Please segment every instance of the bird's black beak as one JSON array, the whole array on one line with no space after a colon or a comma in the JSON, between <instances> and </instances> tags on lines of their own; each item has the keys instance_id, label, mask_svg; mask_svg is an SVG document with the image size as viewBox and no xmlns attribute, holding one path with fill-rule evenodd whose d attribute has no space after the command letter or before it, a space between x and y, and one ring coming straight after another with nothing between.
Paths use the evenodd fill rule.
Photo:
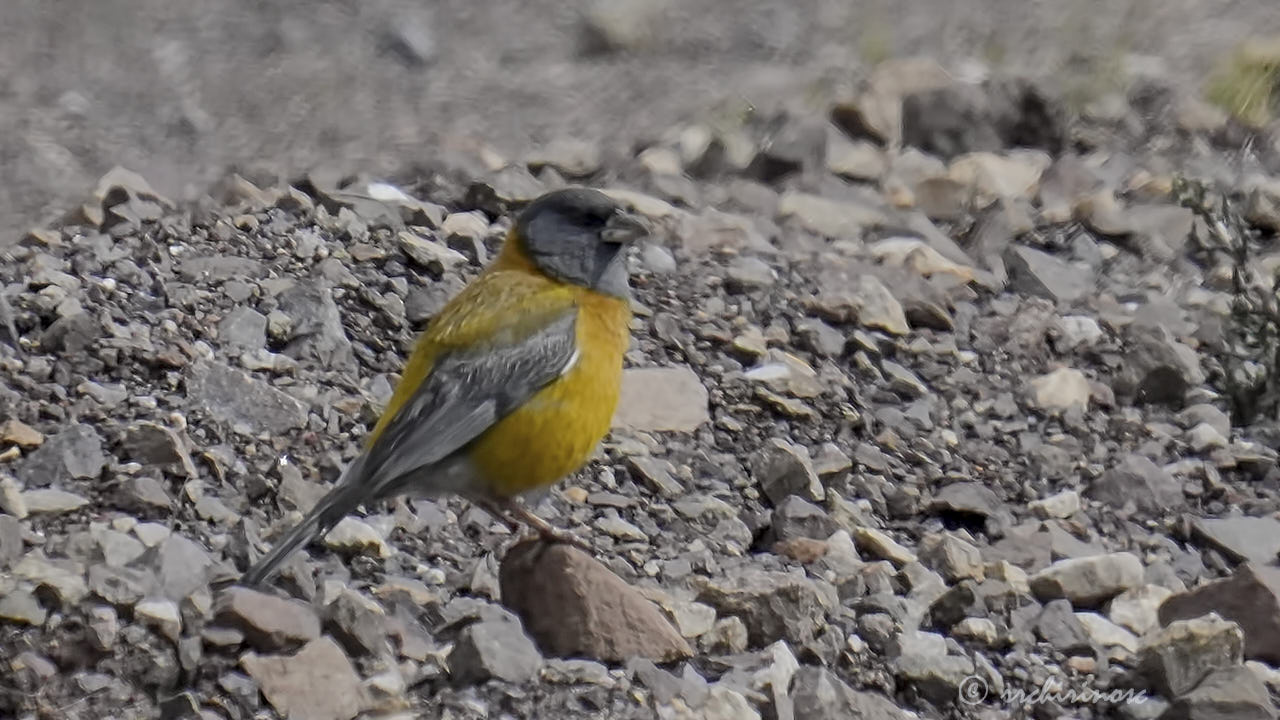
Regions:
<instances>
[{"instance_id":1,"label":"bird's black beak","mask_svg":"<svg viewBox=\"0 0 1280 720\"><path fill-rule=\"evenodd\" d=\"M606 222L605 228L601 233L601 238L606 242L621 245L626 245L640 238L648 236L652 231L651 223L643 216L632 212L620 210L614 213Z\"/></svg>"}]
</instances>

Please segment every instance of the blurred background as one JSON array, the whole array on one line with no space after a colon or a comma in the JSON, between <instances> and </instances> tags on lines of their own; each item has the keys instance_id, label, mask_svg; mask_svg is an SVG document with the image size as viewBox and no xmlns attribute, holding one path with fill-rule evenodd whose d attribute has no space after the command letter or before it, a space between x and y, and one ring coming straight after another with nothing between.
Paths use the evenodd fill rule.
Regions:
<instances>
[{"instance_id":1,"label":"blurred background","mask_svg":"<svg viewBox=\"0 0 1280 720\"><path fill-rule=\"evenodd\" d=\"M522 0L2 0L0 7L0 214L10 234L58 214L86 196L102 173L117 163L140 172L164 194L191 198L232 167L247 173L291 173L318 165L389 175L484 147L506 158L562 136L598 142L605 153L628 152L636 140L680 121L731 108L840 93L879 59L920 54L938 57L944 66L1013 71L1049 79L1082 103L1105 93L1134 72L1175 76L1180 83L1203 84L1246 37L1280 32L1276 0L613 0L590 2Z\"/></svg>"}]
</instances>

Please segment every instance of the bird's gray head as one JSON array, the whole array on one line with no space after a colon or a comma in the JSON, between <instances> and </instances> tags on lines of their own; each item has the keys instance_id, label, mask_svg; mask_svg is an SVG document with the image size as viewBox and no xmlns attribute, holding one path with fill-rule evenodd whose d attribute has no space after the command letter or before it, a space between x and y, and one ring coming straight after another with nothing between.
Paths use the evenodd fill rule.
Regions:
<instances>
[{"instance_id":1,"label":"bird's gray head","mask_svg":"<svg viewBox=\"0 0 1280 720\"><path fill-rule=\"evenodd\" d=\"M514 238L539 270L556 279L622 298L629 297L626 249L631 242L649 233L649 225L643 218L626 210L623 206L602 192L584 188L569 188L546 193L529 204L517 217L514 229Z\"/></svg>"}]
</instances>

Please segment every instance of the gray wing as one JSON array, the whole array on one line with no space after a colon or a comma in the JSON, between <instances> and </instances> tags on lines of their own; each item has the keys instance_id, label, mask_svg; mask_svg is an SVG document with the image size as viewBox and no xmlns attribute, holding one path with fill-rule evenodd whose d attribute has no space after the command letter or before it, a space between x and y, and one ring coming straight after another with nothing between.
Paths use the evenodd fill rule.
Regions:
<instances>
[{"instance_id":1,"label":"gray wing","mask_svg":"<svg viewBox=\"0 0 1280 720\"><path fill-rule=\"evenodd\" d=\"M569 369L576 360L576 309L572 309L528 338L514 344L492 346L446 355L438 359L417 392L403 405L365 457L361 478L351 478L368 489L370 497L384 497L398 492L401 480L421 469L437 464L481 435L487 429Z\"/></svg>"}]
</instances>

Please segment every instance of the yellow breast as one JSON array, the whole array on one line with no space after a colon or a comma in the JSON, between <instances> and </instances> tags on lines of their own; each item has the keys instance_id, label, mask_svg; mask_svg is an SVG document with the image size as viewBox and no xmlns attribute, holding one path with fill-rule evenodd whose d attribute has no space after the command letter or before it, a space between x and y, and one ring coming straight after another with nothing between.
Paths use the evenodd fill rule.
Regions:
<instances>
[{"instance_id":1,"label":"yellow breast","mask_svg":"<svg viewBox=\"0 0 1280 720\"><path fill-rule=\"evenodd\" d=\"M527 403L500 421L472 445L469 456L492 492L506 497L551 485L584 465L609 428L619 395L624 354L629 342L630 309L625 301L584 290L576 290L578 311L576 330L579 356L575 364L567 373L532 397Z\"/></svg>"}]
</instances>

